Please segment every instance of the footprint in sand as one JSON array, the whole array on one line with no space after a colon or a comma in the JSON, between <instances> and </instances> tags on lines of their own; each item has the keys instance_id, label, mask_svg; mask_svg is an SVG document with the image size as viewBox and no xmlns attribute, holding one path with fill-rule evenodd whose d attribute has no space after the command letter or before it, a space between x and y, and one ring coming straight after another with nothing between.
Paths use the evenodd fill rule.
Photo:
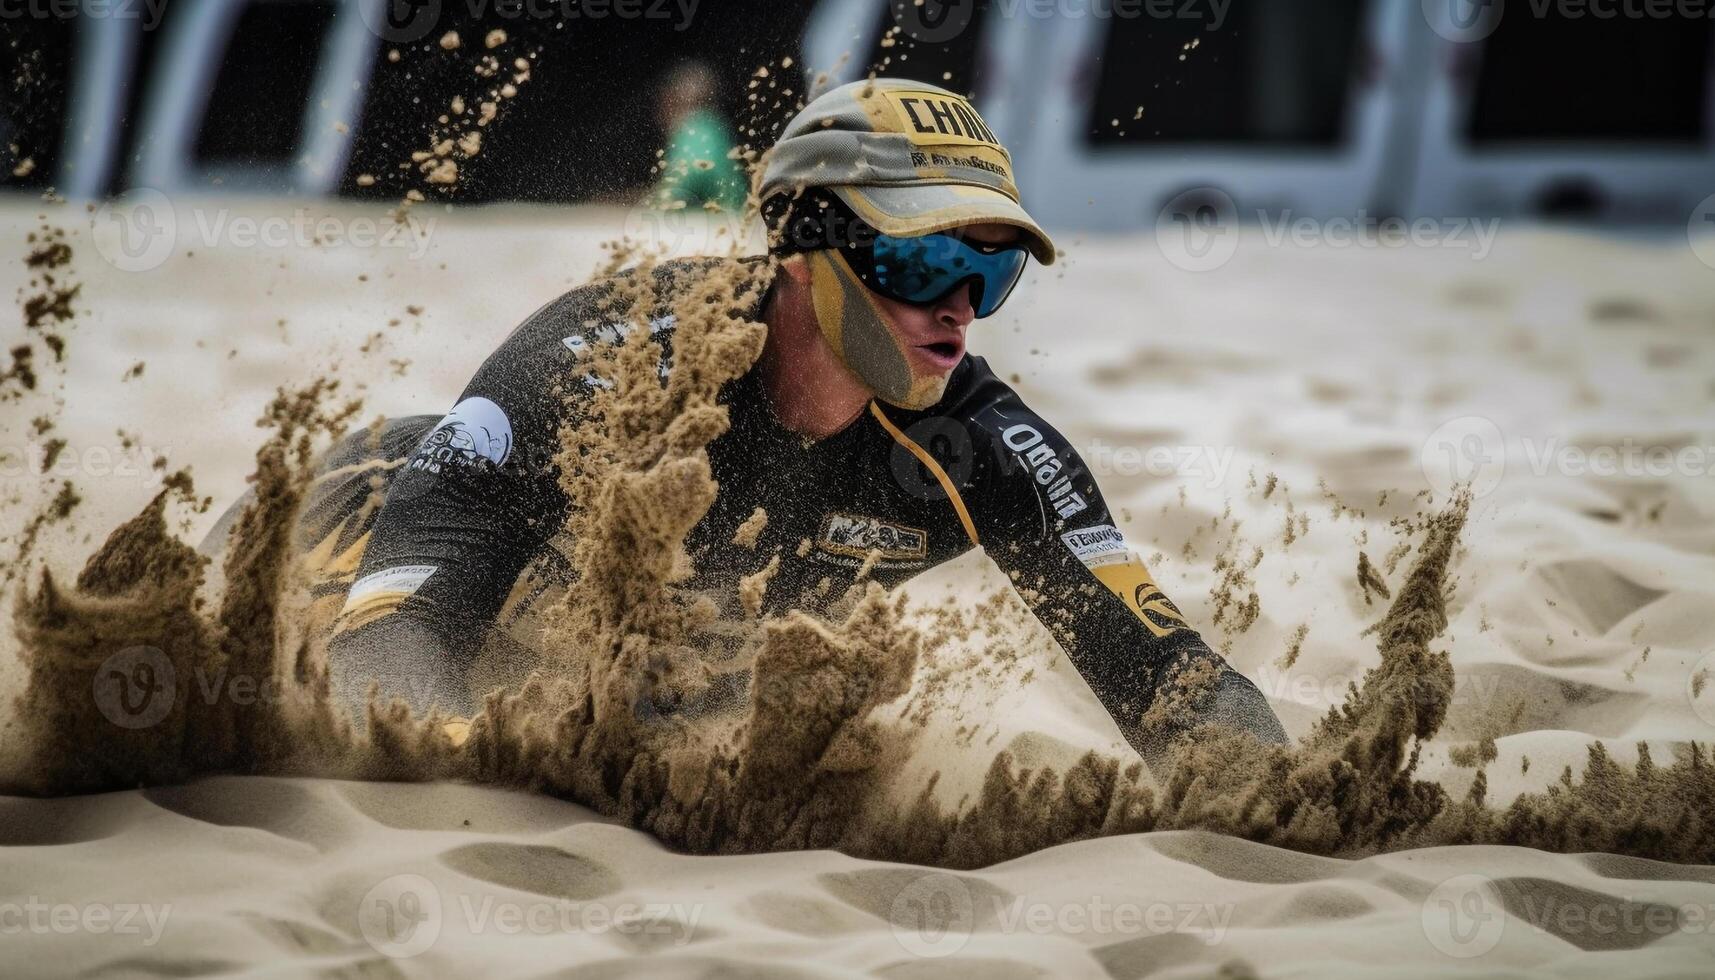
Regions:
<instances>
[{"instance_id":1,"label":"footprint in sand","mask_svg":"<svg viewBox=\"0 0 1715 980\"><path fill-rule=\"evenodd\" d=\"M1507 912L1531 927L1548 933L1586 951L1632 950L1641 948L1680 930L1679 911L1672 906L1633 900L1548 879L1518 877L1495 880L1494 889Z\"/></svg>"},{"instance_id":2,"label":"footprint in sand","mask_svg":"<svg viewBox=\"0 0 1715 980\"><path fill-rule=\"evenodd\" d=\"M1143 845L1168 858L1198 867L1214 875L1231 880L1260 884L1298 884L1340 877L1350 865L1346 861L1289 851L1239 839L1198 831L1181 831L1155 835L1141 840Z\"/></svg>"},{"instance_id":3,"label":"footprint in sand","mask_svg":"<svg viewBox=\"0 0 1715 980\"><path fill-rule=\"evenodd\" d=\"M962 949L975 932L995 927L1016 896L979 878L928 869L886 868L824 874L815 879L834 898L889 923L896 939L907 952L919 957L938 958L950 956Z\"/></svg>"},{"instance_id":4,"label":"footprint in sand","mask_svg":"<svg viewBox=\"0 0 1715 980\"><path fill-rule=\"evenodd\" d=\"M459 847L440 855L439 861L447 867L473 878L505 887L573 901L586 901L613 893L622 887L621 879L604 865L553 846L524 844L480 843Z\"/></svg>"}]
</instances>

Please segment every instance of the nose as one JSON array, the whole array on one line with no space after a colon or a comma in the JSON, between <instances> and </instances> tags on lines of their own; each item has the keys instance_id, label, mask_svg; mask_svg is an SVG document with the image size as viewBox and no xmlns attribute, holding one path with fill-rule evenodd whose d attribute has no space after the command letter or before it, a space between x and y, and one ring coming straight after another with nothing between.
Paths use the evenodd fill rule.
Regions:
<instances>
[{"instance_id":1,"label":"nose","mask_svg":"<svg viewBox=\"0 0 1715 980\"><path fill-rule=\"evenodd\" d=\"M965 282L935 304L934 314L938 323L945 327L962 331L977 317L971 296L972 283Z\"/></svg>"}]
</instances>

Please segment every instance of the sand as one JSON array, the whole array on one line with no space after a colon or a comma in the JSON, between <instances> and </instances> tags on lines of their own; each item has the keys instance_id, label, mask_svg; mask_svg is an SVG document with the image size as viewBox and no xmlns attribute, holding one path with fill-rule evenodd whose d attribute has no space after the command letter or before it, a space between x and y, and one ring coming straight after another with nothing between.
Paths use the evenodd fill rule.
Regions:
<instances>
[{"instance_id":1,"label":"sand","mask_svg":"<svg viewBox=\"0 0 1715 980\"><path fill-rule=\"evenodd\" d=\"M1572 445L1709 446L1715 278L1684 249L1516 229L1484 263L1444 251L1245 250L1221 272L1195 277L1167 266L1148 239L1076 243L1065 268L1038 274L972 342L1092 460L1127 533L1192 622L1265 690L1293 736L1312 736L1317 718L1379 661L1370 628L1408 586L1440 473L1421 464L1447 422L1481 415L1520 445L1501 482L1474 500L1445 596L1446 630L1427 630L1423 655L1445 653L1453 671L1443 724L1423 746L1419 772L1463 799L1481 759L1490 804L1549 787L1599 739L1626 765L1642 740L1659 766L1715 733L1715 685L1697 683L1715 641L1708 471L1606 478L1529 464L1550 437ZM1715 876L1708 868L1500 847L1427 847L1347 861L1201 833L1169 830L1072 843L958 875L825 853L715 858L667 855L656 841L569 804L492 788L215 776L184 787L5 805L17 895L79 906L175 905L156 943L87 926L21 935L77 950L81 963L244 965L290 955L426 973L544 971L591 959L644 957L635 969L731 970L1051 973L1371 972L1378 949L1403 973L1612 970L1605 949L1636 973L1705 972ZM124 478L95 464L121 425L195 473L200 493L236 496L260 436L249 426L275 385L303 382L303 364L341 354L373 413L432 411L450 403L474 363L539 302L584 276L627 215L487 211L441 218L424 261L383 250L198 248L146 277L107 268L85 247L73 266L83 285L66 368L42 372L41 391L67 394L54 428L84 503L43 542L70 578L95 543L149 500L152 467ZM1003 622L1011 669L936 671L936 664L989 661L982 645L954 639L926 663L901 711L926 723L889 779L901 801L926 787L944 808L976 794L1001 747L1021 766L1067 768L1086 750L1126 759L1116 732L1041 631ZM565 917L554 895L592 907L704 905L684 944ZM930 573L906 591L920 611L951 593L972 606L999 584L976 558ZM414 957L363 918L441 901L437 938ZM500 921L465 914L488 900L535 916L571 955L555 958L545 938L510 942ZM20 524L60 486L15 479ZM7 415L8 445L27 446L29 411ZM110 840L144 867L115 874ZM34 210L10 215L16 241L35 225ZM179 507L193 539L212 517ZM209 389L187 413L183 393L200 378ZM1165 473L1148 448L1165 446L1178 471ZM216 840L242 853L203 862ZM377 369L408 357L406 378ZM5 687L23 686L8 657ZM117 383L141 359L146 374Z\"/></svg>"}]
</instances>

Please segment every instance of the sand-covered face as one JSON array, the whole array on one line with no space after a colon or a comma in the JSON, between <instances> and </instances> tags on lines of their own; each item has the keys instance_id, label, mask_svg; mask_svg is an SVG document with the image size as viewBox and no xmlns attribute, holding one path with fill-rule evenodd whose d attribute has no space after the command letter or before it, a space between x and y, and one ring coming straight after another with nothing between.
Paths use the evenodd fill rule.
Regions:
<instances>
[{"instance_id":1,"label":"sand-covered face","mask_svg":"<svg viewBox=\"0 0 1715 980\"><path fill-rule=\"evenodd\" d=\"M834 352L881 400L908 410L924 410L940 401L951 373L965 355L967 330L976 317L970 284L963 284L931 303L918 304L892 299L867 288L848 263L834 251L819 251L806 254L818 325ZM958 229L967 239L1002 245L1017 238L1017 229L987 222Z\"/></svg>"}]
</instances>

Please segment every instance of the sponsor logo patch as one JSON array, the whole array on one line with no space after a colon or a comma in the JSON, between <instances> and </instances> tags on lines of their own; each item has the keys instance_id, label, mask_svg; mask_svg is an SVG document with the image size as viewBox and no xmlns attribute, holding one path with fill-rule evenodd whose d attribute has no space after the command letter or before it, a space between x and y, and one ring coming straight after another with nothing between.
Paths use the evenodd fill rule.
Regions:
<instances>
[{"instance_id":1,"label":"sponsor logo patch","mask_svg":"<svg viewBox=\"0 0 1715 980\"><path fill-rule=\"evenodd\" d=\"M1002 432L1002 440L1024 467L1030 471L1045 501L1061 519L1067 519L1087 509L1088 504L1082 495L1073 490L1070 477L1064 474L1066 464L1047 443L1040 431L1030 425L1021 423L1009 427Z\"/></svg>"},{"instance_id":2,"label":"sponsor logo patch","mask_svg":"<svg viewBox=\"0 0 1715 980\"><path fill-rule=\"evenodd\" d=\"M484 397L471 397L462 401L430 431L420 444L409 465L411 469L440 473L447 467L484 469L491 470L504 464L512 452L513 435L508 417L496 403Z\"/></svg>"},{"instance_id":3,"label":"sponsor logo patch","mask_svg":"<svg viewBox=\"0 0 1715 980\"><path fill-rule=\"evenodd\" d=\"M922 559L927 553L927 531L886 522L877 518L843 513L833 513L826 516L820 530L818 543L821 548L832 553L865 559L872 551L879 551L881 559L894 560Z\"/></svg>"},{"instance_id":4,"label":"sponsor logo patch","mask_svg":"<svg viewBox=\"0 0 1715 980\"><path fill-rule=\"evenodd\" d=\"M1103 524L1066 532L1061 535L1061 540L1087 569L1126 562L1130 555L1122 533L1115 526Z\"/></svg>"}]
</instances>

